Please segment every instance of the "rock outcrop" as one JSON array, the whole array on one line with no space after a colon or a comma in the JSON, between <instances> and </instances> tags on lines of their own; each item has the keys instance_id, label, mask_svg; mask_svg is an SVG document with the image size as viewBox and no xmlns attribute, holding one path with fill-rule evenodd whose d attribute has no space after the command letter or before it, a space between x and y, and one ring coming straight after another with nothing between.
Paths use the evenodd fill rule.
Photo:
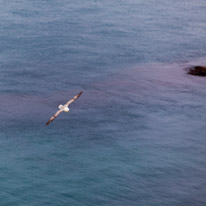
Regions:
<instances>
[{"instance_id":1,"label":"rock outcrop","mask_svg":"<svg viewBox=\"0 0 206 206\"><path fill-rule=\"evenodd\" d=\"M190 67L188 73L189 74L199 76L206 76L206 66L192 66L194 67Z\"/></svg>"}]
</instances>

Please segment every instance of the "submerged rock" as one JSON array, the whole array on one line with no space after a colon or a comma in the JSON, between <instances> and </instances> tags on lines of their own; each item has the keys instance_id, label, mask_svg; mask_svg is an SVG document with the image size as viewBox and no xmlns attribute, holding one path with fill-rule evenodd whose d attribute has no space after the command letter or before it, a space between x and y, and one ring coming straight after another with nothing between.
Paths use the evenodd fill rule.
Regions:
<instances>
[{"instance_id":1,"label":"submerged rock","mask_svg":"<svg viewBox=\"0 0 206 206\"><path fill-rule=\"evenodd\" d=\"M206 66L194 66L190 68L189 69L188 74L200 76L206 76Z\"/></svg>"}]
</instances>

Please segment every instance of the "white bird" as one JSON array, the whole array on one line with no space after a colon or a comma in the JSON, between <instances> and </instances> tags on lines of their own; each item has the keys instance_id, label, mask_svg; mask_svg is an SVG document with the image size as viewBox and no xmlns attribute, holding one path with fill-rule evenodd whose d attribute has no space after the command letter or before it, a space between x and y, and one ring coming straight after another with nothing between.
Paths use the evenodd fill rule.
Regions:
<instances>
[{"instance_id":1,"label":"white bird","mask_svg":"<svg viewBox=\"0 0 206 206\"><path fill-rule=\"evenodd\" d=\"M50 118L46 124L47 125L51 123L61 112L69 112L69 108L68 106L76 100L83 92L82 90L80 93L79 93L70 100L64 105L61 104L58 106L59 110Z\"/></svg>"}]
</instances>

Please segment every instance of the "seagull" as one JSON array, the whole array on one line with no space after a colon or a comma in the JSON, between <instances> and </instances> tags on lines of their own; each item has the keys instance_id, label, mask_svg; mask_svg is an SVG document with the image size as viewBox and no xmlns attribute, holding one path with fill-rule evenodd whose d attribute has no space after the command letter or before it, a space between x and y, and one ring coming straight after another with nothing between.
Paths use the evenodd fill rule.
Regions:
<instances>
[{"instance_id":1,"label":"seagull","mask_svg":"<svg viewBox=\"0 0 206 206\"><path fill-rule=\"evenodd\" d=\"M68 106L72 103L78 98L80 97L81 94L82 96L83 91L82 91L79 93L71 99L65 104L63 105L61 104L58 106L59 110L50 118L46 124L47 125L48 125L62 112L69 112L69 110Z\"/></svg>"}]
</instances>

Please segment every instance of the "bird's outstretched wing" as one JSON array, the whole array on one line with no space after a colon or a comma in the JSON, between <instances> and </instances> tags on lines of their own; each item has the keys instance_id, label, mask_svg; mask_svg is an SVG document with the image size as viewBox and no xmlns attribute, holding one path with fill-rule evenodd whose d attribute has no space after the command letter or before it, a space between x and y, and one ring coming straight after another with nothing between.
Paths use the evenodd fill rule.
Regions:
<instances>
[{"instance_id":1,"label":"bird's outstretched wing","mask_svg":"<svg viewBox=\"0 0 206 206\"><path fill-rule=\"evenodd\" d=\"M65 106L68 106L72 103L78 98L82 95L83 91L82 91L79 93L66 103Z\"/></svg>"},{"instance_id":2,"label":"bird's outstretched wing","mask_svg":"<svg viewBox=\"0 0 206 206\"><path fill-rule=\"evenodd\" d=\"M51 123L62 111L63 110L58 110L48 121L46 124L47 125Z\"/></svg>"}]
</instances>

